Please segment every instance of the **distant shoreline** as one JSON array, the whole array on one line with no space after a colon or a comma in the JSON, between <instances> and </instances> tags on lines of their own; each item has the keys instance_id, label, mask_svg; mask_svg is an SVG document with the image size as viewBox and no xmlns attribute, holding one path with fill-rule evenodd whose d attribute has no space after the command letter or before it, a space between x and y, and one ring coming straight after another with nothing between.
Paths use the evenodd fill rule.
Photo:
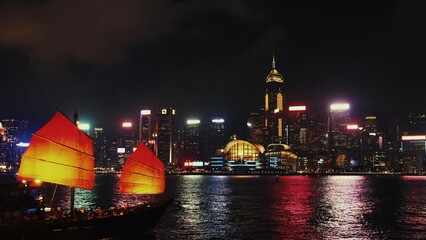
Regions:
<instances>
[{"instance_id":1,"label":"distant shoreline","mask_svg":"<svg viewBox=\"0 0 426 240\"><path fill-rule=\"evenodd\" d=\"M333 175L342 176L358 176L369 175L392 176L426 176L426 173L420 174L398 173L371 172L342 172L320 173L312 173L308 172L298 173L271 172L243 172L237 171L239 172L183 172L185 173L179 172L166 172L166 175L201 175L224 176L238 176L236 175L243 176L317 176L328 175L335 176ZM95 174L120 174L120 172L108 172L102 171L96 172L95 170ZM0 172L0 174L16 174L16 172Z\"/></svg>"}]
</instances>

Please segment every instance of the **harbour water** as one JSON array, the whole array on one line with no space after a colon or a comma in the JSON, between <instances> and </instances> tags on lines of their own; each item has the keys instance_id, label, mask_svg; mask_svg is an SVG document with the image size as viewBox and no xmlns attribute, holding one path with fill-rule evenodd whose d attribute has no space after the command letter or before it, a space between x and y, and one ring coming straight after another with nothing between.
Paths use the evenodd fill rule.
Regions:
<instances>
[{"instance_id":1,"label":"harbour water","mask_svg":"<svg viewBox=\"0 0 426 240\"><path fill-rule=\"evenodd\" d=\"M426 176L368 175L345 176L341 175L312 175L282 176L278 177L272 176L223 176L201 175L167 175L166 194L174 196L174 202L159 221L150 239L310 239L426 239ZM92 208L96 206L122 205L135 200L117 193L118 174L96 174L95 191L76 190L76 207ZM66 207L67 201L66 190L59 190L57 200Z\"/></svg>"}]
</instances>

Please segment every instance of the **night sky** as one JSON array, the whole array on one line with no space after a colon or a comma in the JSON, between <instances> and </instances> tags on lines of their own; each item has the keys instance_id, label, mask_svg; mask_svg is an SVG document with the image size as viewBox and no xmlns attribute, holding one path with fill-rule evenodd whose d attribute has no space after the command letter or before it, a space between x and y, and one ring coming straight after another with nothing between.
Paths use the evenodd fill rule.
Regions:
<instances>
[{"instance_id":1,"label":"night sky","mask_svg":"<svg viewBox=\"0 0 426 240\"><path fill-rule=\"evenodd\" d=\"M353 109L371 114L378 112L426 112L426 95L424 86L426 63L426 1L265 1L261 0L243 1L188 1L102 0L42 1L28 0L14 1L0 0L0 76L1 82L0 119L9 118L29 120L33 127L38 127L49 119L57 108L70 117L77 109L81 121L89 121L94 125L104 127L106 132L115 132L124 119L136 119L140 109L150 108L154 110L163 105L176 107L178 121L191 117L223 116L228 122L227 126L237 132L244 127L248 114L261 108L264 103L265 79L271 68L272 53L275 53L277 70L284 75L286 100L288 104L304 104L318 112L326 111L326 106L337 99L350 102Z\"/></svg>"}]
</instances>

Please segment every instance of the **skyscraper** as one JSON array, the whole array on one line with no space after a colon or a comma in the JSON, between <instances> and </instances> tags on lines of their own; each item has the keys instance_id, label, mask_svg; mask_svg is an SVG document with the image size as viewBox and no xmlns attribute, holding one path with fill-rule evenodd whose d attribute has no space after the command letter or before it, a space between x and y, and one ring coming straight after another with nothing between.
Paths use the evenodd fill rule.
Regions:
<instances>
[{"instance_id":1,"label":"skyscraper","mask_svg":"<svg viewBox=\"0 0 426 240\"><path fill-rule=\"evenodd\" d=\"M103 128L94 128L93 144L94 150L95 167L98 168L104 168L111 167L111 164L108 164L107 159L108 161L107 155L107 151L108 141Z\"/></svg>"},{"instance_id":2,"label":"skyscraper","mask_svg":"<svg viewBox=\"0 0 426 240\"><path fill-rule=\"evenodd\" d=\"M158 120L158 127L157 140L158 142L157 155L161 161L162 160L166 167L171 167L176 165L176 160L175 149L174 145L176 137L175 114L175 109L171 107L163 107L159 109L158 117L157 122Z\"/></svg>"},{"instance_id":3,"label":"skyscraper","mask_svg":"<svg viewBox=\"0 0 426 240\"><path fill-rule=\"evenodd\" d=\"M151 140L151 110L141 110L140 114L139 123L139 141L144 143L147 145L148 145L150 140Z\"/></svg>"},{"instance_id":4,"label":"skyscraper","mask_svg":"<svg viewBox=\"0 0 426 240\"><path fill-rule=\"evenodd\" d=\"M272 64L272 69L266 78L265 108L265 118L264 125L269 133L271 143L279 143L284 142L285 137L284 134L284 118L284 95L283 91L284 87L284 80L283 76L279 73L275 66L275 58L273 55Z\"/></svg>"}]
</instances>

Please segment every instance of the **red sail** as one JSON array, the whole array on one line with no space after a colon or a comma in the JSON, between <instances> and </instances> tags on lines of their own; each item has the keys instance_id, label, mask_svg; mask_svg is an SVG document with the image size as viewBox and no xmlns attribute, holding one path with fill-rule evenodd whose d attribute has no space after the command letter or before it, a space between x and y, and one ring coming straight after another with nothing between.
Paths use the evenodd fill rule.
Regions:
<instances>
[{"instance_id":1,"label":"red sail","mask_svg":"<svg viewBox=\"0 0 426 240\"><path fill-rule=\"evenodd\" d=\"M72 187L87 189L93 189L94 183L94 164L93 143L91 138L82 131L72 122L60 112L58 110L55 115L39 130L33 136L28 147L23 155L18 173L18 179L35 180L37 179L46 182L54 183Z\"/></svg>"},{"instance_id":2,"label":"red sail","mask_svg":"<svg viewBox=\"0 0 426 240\"><path fill-rule=\"evenodd\" d=\"M120 178L120 184L119 188L121 193L148 194L160 194L164 192L165 188L165 179L164 164L159 160L155 154L150 151L144 143L141 143L136 150L129 157L126 161L122 170Z\"/></svg>"}]
</instances>

